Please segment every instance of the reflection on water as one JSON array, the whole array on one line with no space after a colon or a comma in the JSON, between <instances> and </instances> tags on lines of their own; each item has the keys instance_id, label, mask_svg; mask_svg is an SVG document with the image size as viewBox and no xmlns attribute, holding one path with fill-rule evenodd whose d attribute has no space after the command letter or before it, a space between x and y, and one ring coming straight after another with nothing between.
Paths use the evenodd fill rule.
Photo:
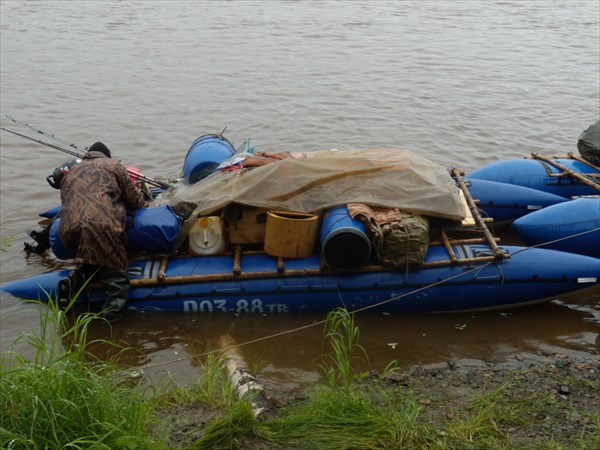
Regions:
<instances>
[{"instance_id":1,"label":"reflection on water","mask_svg":"<svg viewBox=\"0 0 600 450\"><path fill-rule=\"evenodd\" d=\"M356 317L356 324L360 329L360 342L368 354L368 361L358 365L362 369L382 370L394 359L400 367L466 359L493 361L502 360L523 352L538 352L542 346L566 353L600 352L596 339L600 330L600 311L593 309L600 299L600 289L595 288L559 304L550 302L532 307L500 312L445 314L385 315L361 315ZM178 313L160 314L127 312L122 319L112 326L113 339L121 345L131 349L122 355L121 363L126 366L144 369L145 374L152 378L170 373L175 380L183 382L194 382L199 375L199 363L204 361L207 353L219 349L220 336L229 335L239 346L242 353L250 364L261 369L265 382L292 387L299 383L318 379L322 355L330 352L323 332L325 315L207 315ZM90 340L104 340L111 331L103 322L95 322L90 330ZM91 349L103 359L116 350L109 345L95 344Z\"/></svg>"},{"instance_id":2,"label":"reflection on water","mask_svg":"<svg viewBox=\"0 0 600 450\"><path fill-rule=\"evenodd\" d=\"M246 315L179 313L143 313L126 311L121 320L111 326L102 321L92 322L89 332L90 351L101 359L110 359L118 354L121 366L142 370L149 380L164 380L167 375L181 383L194 383L200 373L200 366L209 352L218 350L220 337L227 334L240 346L240 350L250 365L259 369L259 373L268 388L289 390L320 378L319 366L329 349L323 333L325 316L316 314L292 315ZM360 343L368 353L368 362L357 362L359 370L381 370L394 360L401 367L467 359L494 361L504 360L523 352L539 353L544 350L582 355L600 353L600 317L600 287L594 287L556 301L508 311L446 314L374 315L364 314L356 317L356 324L360 329ZM22 323L30 323L32 333L39 328L40 313L46 309L33 304L26 304L6 296L2 301L15 300L13 307L5 309L0 319L3 352L7 351L17 335L22 332ZM22 342L14 348L30 358L34 353ZM116 346L105 342L108 337Z\"/></svg>"}]
</instances>

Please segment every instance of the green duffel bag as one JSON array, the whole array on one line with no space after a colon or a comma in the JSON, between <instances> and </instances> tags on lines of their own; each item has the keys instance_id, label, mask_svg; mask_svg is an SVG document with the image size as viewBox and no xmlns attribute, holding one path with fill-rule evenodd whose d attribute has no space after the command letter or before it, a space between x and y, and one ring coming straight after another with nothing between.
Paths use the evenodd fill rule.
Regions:
<instances>
[{"instance_id":1,"label":"green duffel bag","mask_svg":"<svg viewBox=\"0 0 600 450\"><path fill-rule=\"evenodd\" d=\"M400 220L392 223L387 226L383 236L383 241L380 247L380 257L384 265L391 265L395 267L410 267L422 265L429 246L429 224L426 218L421 216L402 212L402 216Z\"/></svg>"},{"instance_id":2,"label":"green duffel bag","mask_svg":"<svg viewBox=\"0 0 600 450\"><path fill-rule=\"evenodd\" d=\"M358 203L349 203L347 207L351 217L358 219L365 223L368 229L372 247L383 265L405 268L422 265L429 246L429 221L424 217L419 215L393 208L374 206Z\"/></svg>"}]
</instances>

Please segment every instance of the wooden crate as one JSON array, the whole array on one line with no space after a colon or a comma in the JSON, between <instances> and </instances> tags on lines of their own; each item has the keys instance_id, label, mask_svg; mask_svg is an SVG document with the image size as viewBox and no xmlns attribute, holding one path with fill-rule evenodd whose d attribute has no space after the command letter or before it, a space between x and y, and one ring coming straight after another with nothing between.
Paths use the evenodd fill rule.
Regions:
<instances>
[{"instance_id":1,"label":"wooden crate","mask_svg":"<svg viewBox=\"0 0 600 450\"><path fill-rule=\"evenodd\" d=\"M228 235L230 244L260 244L264 243L267 218L267 210L260 208L248 207L244 206L241 210L241 217L234 220L228 220Z\"/></svg>"}]
</instances>

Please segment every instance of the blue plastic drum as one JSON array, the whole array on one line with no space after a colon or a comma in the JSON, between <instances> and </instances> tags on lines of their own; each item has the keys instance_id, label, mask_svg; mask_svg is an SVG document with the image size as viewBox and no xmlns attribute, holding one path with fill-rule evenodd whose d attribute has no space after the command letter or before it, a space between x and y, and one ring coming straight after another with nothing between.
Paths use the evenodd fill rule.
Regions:
<instances>
[{"instance_id":1,"label":"blue plastic drum","mask_svg":"<svg viewBox=\"0 0 600 450\"><path fill-rule=\"evenodd\" d=\"M183 172L184 182L191 184L196 183L214 172L217 167L224 161L231 157L235 153L235 149L232 143L223 136L209 134L198 137L193 143L188 151L184 161Z\"/></svg>"},{"instance_id":2,"label":"blue plastic drum","mask_svg":"<svg viewBox=\"0 0 600 450\"><path fill-rule=\"evenodd\" d=\"M351 217L345 205L327 211L324 215L320 235L322 251L327 265L333 268L341 270L349 270L357 268L368 263L371 252L371 246L366 227L364 223Z\"/></svg>"}]
</instances>

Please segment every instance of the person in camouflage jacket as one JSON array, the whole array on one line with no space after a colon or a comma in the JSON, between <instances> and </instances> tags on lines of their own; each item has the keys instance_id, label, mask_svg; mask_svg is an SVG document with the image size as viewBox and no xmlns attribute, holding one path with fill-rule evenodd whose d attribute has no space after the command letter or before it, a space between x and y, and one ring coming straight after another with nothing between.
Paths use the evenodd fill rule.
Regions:
<instances>
[{"instance_id":1,"label":"person in camouflage jacket","mask_svg":"<svg viewBox=\"0 0 600 450\"><path fill-rule=\"evenodd\" d=\"M61 240L69 251L73 254L80 267L59 284L59 296L62 300L69 299L80 289L84 282L93 276L99 278L106 288L106 299L103 309L103 316L109 319L117 318L126 301L130 282L127 273L127 257L125 228L126 212L133 212L145 204L142 194L136 189L125 168L111 157L110 151L103 143L99 142L91 146L80 164L74 165L61 182L61 207L59 231Z\"/></svg>"}]
</instances>

